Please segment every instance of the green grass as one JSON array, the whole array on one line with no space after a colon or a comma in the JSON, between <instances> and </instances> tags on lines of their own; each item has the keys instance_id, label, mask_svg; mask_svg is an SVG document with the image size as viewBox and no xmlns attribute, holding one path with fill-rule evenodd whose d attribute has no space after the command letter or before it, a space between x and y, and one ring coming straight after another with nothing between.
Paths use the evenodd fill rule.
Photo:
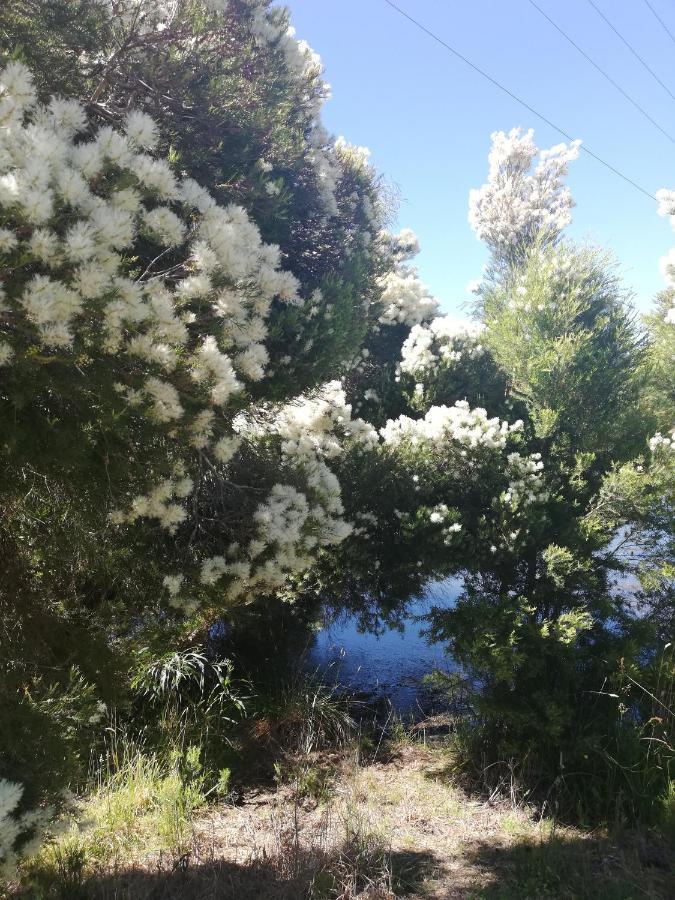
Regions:
<instances>
[{"instance_id":1,"label":"green grass","mask_svg":"<svg viewBox=\"0 0 675 900\"><path fill-rule=\"evenodd\" d=\"M128 867L149 853L166 852L178 860L191 847L194 815L207 804L197 748L189 748L184 756L175 758L172 766L164 765L154 756L135 751L127 756L122 766L104 781L81 803L79 814L61 822L61 833L25 866L25 882L31 886L31 898L75 898L86 895L84 885L88 877Z\"/></svg>"}]
</instances>

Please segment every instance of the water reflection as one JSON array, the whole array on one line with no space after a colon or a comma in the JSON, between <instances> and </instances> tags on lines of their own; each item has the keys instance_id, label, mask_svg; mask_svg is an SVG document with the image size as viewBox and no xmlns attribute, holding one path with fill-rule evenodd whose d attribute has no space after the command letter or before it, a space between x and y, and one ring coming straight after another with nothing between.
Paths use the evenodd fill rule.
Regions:
<instances>
[{"instance_id":1,"label":"water reflection","mask_svg":"<svg viewBox=\"0 0 675 900\"><path fill-rule=\"evenodd\" d=\"M338 682L342 687L378 698L387 698L398 712L406 713L421 705L426 710L433 705L432 693L422 682L424 676L435 670L451 673L458 668L446 651L444 644L431 642L426 633L429 627L428 617L432 609L451 609L462 591L463 581L459 578L450 578L428 587L422 595L410 601L402 613L373 629L364 627L362 616L355 612L343 612L335 616L327 616L324 626L318 633L310 654L310 663L323 671L329 680Z\"/></svg>"}]
</instances>

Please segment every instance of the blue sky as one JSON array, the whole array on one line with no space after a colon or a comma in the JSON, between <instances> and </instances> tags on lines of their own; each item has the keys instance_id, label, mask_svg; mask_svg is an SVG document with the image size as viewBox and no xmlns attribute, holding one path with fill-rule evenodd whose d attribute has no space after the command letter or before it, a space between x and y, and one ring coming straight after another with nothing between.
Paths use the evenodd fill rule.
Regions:
<instances>
[{"instance_id":1,"label":"blue sky","mask_svg":"<svg viewBox=\"0 0 675 900\"><path fill-rule=\"evenodd\" d=\"M487 254L467 224L468 191L486 181L490 132L515 126L534 127L537 145L548 148L564 138L480 77L379 0L288 0L298 38L304 38L321 55L333 96L324 109L324 121L329 130L371 150L371 161L400 192L399 225L414 228L423 247L417 262L421 276L448 312L461 312L467 283L480 275ZM657 130L557 33L527 0L395 0L405 9L495 78L653 194L659 187L675 187L675 145ZM647 310L655 292L663 287L657 261L675 241L668 222L656 215L656 204L584 154L572 165L568 181L577 204L570 236L611 248L620 263L625 285L635 293L637 307ZM675 102L637 61L586 0L537 0L538 4L667 131L675 135ZM675 95L675 45L642 0L593 0L607 16ZM675 35L675 4L669 0L649 1Z\"/></svg>"}]
</instances>

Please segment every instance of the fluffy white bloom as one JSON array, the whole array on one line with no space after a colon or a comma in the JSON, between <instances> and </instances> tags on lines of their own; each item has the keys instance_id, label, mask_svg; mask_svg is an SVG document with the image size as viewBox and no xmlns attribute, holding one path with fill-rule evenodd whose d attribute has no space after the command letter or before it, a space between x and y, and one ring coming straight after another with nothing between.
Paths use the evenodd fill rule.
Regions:
<instances>
[{"instance_id":1,"label":"fluffy white bloom","mask_svg":"<svg viewBox=\"0 0 675 900\"><path fill-rule=\"evenodd\" d=\"M87 122L85 110L80 103L76 101L53 97L50 101L48 107L48 112L52 119L55 127L62 132L70 134L77 134L85 129Z\"/></svg>"},{"instance_id":2,"label":"fluffy white bloom","mask_svg":"<svg viewBox=\"0 0 675 900\"><path fill-rule=\"evenodd\" d=\"M267 350L263 344L252 342L244 352L237 355L234 359L235 366L240 372L252 381L259 381L264 377L265 371L265 367L270 359Z\"/></svg>"},{"instance_id":3,"label":"fluffy white bloom","mask_svg":"<svg viewBox=\"0 0 675 900\"><path fill-rule=\"evenodd\" d=\"M164 586L172 597L177 596L179 593L185 577L181 575L166 575L163 580L163 584Z\"/></svg>"},{"instance_id":4,"label":"fluffy white bloom","mask_svg":"<svg viewBox=\"0 0 675 900\"><path fill-rule=\"evenodd\" d=\"M151 401L151 415L154 420L160 423L170 422L181 418L184 411L181 405L178 392L174 386L167 382L155 377L149 377L146 381L143 389Z\"/></svg>"},{"instance_id":5,"label":"fluffy white bloom","mask_svg":"<svg viewBox=\"0 0 675 900\"><path fill-rule=\"evenodd\" d=\"M423 419L414 420L404 415L395 420L389 420L381 432L385 444L394 448L406 442L417 444L423 442L436 443L451 441L470 448L485 447L489 449L503 449L506 445L509 435L522 429L523 422L519 420L511 425L496 418L489 418L485 410L481 408L471 409L466 401L457 401L453 407L441 406L432 406Z\"/></svg>"},{"instance_id":6,"label":"fluffy white bloom","mask_svg":"<svg viewBox=\"0 0 675 900\"><path fill-rule=\"evenodd\" d=\"M213 583L221 577L228 579L227 597L242 597L257 586L280 587L289 575L300 573L309 566L318 548L338 543L351 533L353 526L344 520L339 481L328 466L328 461L344 454L349 445L370 449L378 444L377 434L371 426L359 419L353 419L340 382L334 381L307 396L280 407L269 407L266 417L261 417L261 410L250 420L244 415L238 416L234 424L237 435L217 441L213 455L224 463L230 458L242 439L266 441L275 435L280 439L282 459L304 477L306 487L303 491L286 484L275 484L266 500L259 505L253 517L257 527L257 534L243 550L251 563L248 569L235 571L234 564L215 558L205 561L202 577Z\"/></svg>"},{"instance_id":7,"label":"fluffy white bloom","mask_svg":"<svg viewBox=\"0 0 675 900\"><path fill-rule=\"evenodd\" d=\"M176 198L178 194L178 184L172 171L167 162L143 154L139 154L133 158L133 173L141 184L149 190L155 192L163 199L168 200Z\"/></svg>"},{"instance_id":8,"label":"fluffy white bloom","mask_svg":"<svg viewBox=\"0 0 675 900\"><path fill-rule=\"evenodd\" d=\"M675 191L663 188L658 190L655 195L659 205L657 212L659 216L671 218L671 225L675 226L672 221L672 217L675 216Z\"/></svg>"},{"instance_id":9,"label":"fluffy white bloom","mask_svg":"<svg viewBox=\"0 0 675 900\"><path fill-rule=\"evenodd\" d=\"M158 129L157 125L151 117L141 111L135 110L131 110L127 115L125 119L125 131L128 138L140 148L150 150L156 146L158 138Z\"/></svg>"},{"instance_id":10,"label":"fluffy white bloom","mask_svg":"<svg viewBox=\"0 0 675 900\"><path fill-rule=\"evenodd\" d=\"M57 234L49 229L45 228L36 228L33 232L29 240L30 250L34 257L47 266L56 268L60 261L60 242Z\"/></svg>"},{"instance_id":11,"label":"fluffy white bloom","mask_svg":"<svg viewBox=\"0 0 675 900\"><path fill-rule=\"evenodd\" d=\"M9 126L23 114L25 110L32 106L35 101L35 91L32 73L22 64L18 62L10 62L0 73L0 126Z\"/></svg>"},{"instance_id":12,"label":"fluffy white bloom","mask_svg":"<svg viewBox=\"0 0 675 900\"><path fill-rule=\"evenodd\" d=\"M11 782L3 778L0 782L0 874L7 874L14 857L14 845L22 830L20 820L13 815L21 799L24 790L21 784Z\"/></svg>"},{"instance_id":13,"label":"fluffy white bloom","mask_svg":"<svg viewBox=\"0 0 675 900\"><path fill-rule=\"evenodd\" d=\"M67 346L72 342L71 319L82 310L82 301L79 295L60 282L43 275L35 275L27 285L20 299L21 304L29 320L36 325L42 343L48 346Z\"/></svg>"},{"instance_id":14,"label":"fluffy white bloom","mask_svg":"<svg viewBox=\"0 0 675 900\"><path fill-rule=\"evenodd\" d=\"M99 151L101 158L118 167L129 167L133 160L133 151L126 136L117 131L112 126L105 126L99 130L96 136L95 143Z\"/></svg>"},{"instance_id":15,"label":"fluffy white bloom","mask_svg":"<svg viewBox=\"0 0 675 900\"><path fill-rule=\"evenodd\" d=\"M477 341L482 327L450 315L434 318L429 324L420 324L413 326L408 337L402 346L400 371L419 377L435 370L441 363L450 364L458 361L463 357L473 357L483 353L483 346Z\"/></svg>"},{"instance_id":16,"label":"fluffy white bloom","mask_svg":"<svg viewBox=\"0 0 675 900\"><path fill-rule=\"evenodd\" d=\"M14 354L12 347L5 341L0 341L0 367L8 364L12 361Z\"/></svg>"},{"instance_id":17,"label":"fluffy white bloom","mask_svg":"<svg viewBox=\"0 0 675 900\"><path fill-rule=\"evenodd\" d=\"M506 472L510 480L508 487L502 498L503 502L514 508L526 506L536 501L544 502L548 498L548 493L545 489L543 474L544 465L541 459L541 454L537 453L533 454L528 457L523 457L516 451L507 456Z\"/></svg>"},{"instance_id":18,"label":"fluffy white bloom","mask_svg":"<svg viewBox=\"0 0 675 900\"><path fill-rule=\"evenodd\" d=\"M446 504L442 503L433 507L429 514L429 520L432 524L442 526L441 531L444 540L444 544L449 545L452 543L456 536L462 529L461 523L457 522L452 522L446 524L451 515L450 511Z\"/></svg>"},{"instance_id":19,"label":"fluffy white bloom","mask_svg":"<svg viewBox=\"0 0 675 900\"><path fill-rule=\"evenodd\" d=\"M104 246L120 250L125 248L133 242L136 231L133 216L124 210L107 203L102 203L95 206L89 217L89 221L96 234L97 241Z\"/></svg>"},{"instance_id":20,"label":"fluffy white bloom","mask_svg":"<svg viewBox=\"0 0 675 900\"><path fill-rule=\"evenodd\" d=\"M300 78L321 74L321 58L308 45L305 41L299 41L295 39L295 29L287 24L284 8L268 10L262 5L254 9L252 20L252 33L259 44L268 44L275 43L282 53L290 74Z\"/></svg>"},{"instance_id":21,"label":"fluffy white bloom","mask_svg":"<svg viewBox=\"0 0 675 900\"><path fill-rule=\"evenodd\" d=\"M206 242L202 241L196 241L193 245L191 251L191 259L196 269L201 272L207 274L213 271L218 266L218 259L216 254Z\"/></svg>"},{"instance_id":22,"label":"fluffy white bloom","mask_svg":"<svg viewBox=\"0 0 675 900\"><path fill-rule=\"evenodd\" d=\"M220 351L214 337L210 335L205 339L196 355L194 363L193 378L197 381L207 380L212 383L211 392L211 398L214 405L221 406L225 404L232 395L239 392L242 388L236 377L231 359Z\"/></svg>"},{"instance_id":23,"label":"fluffy white bloom","mask_svg":"<svg viewBox=\"0 0 675 900\"><path fill-rule=\"evenodd\" d=\"M550 237L556 237L570 222L574 204L569 189L563 185L569 163L578 157L580 141L573 141L570 145L560 144L548 150L539 151L533 141L533 131L524 132L516 127L507 134L500 131L492 134L488 181L479 189L470 191L469 206L469 223L479 238L485 241L493 252L501 257L509 258L531 242L541 232ZM539 152L539 160L532 172L532 165Z\"/></svg>"},{"instance_id":24,"label":"fluffy white bloom","mask_svg":"<svg viewBox=\"0 0 675 900\"><path fill-rule=\"evenodd\" d=\"M204 449L209 445L213 436L213 432L215 423L215 412L211 409L204 409L195 416L190 428L191 434L191 444L197 449Z\"/></svg>"},{"instance_id":25,"label":"fluffy white bloom","mask_svg":"<svg viewBox=\"0 0 675 900\"><path fill-rule=\"evenodd\" d=\"M97 253L98 246L97 241L97 235L92 225L88 222L84 221L80 221L71 226L66 233L64 238L63 247L65 255L71 260L75 262L85 262L93 258Z\"/></svg>"},{"instance_id":26,"label":"fluffy white bloom","mask_svg":"<svg viewBox=\"0 0 675 900\"><path fill-rule=\"evenodd\" d=\"M213 454L218 461L224 464L231 460L238 450L242 442L242 437L239 435L233 435L231 436L225 436L219 439L215 444L213 448Z\"/></svg>"},{"instance_id":27,"label":"fluffy white bloom","mask_svg":"<svg viewBox=\"0 0 675 900\"><path fill-rule=\"evenodd\" d=\"M675 228L675 192L667 189L661 189L656 192L656 197L659 202L658 214L670 219L671 227ZM675 248L673 246L665 256L661 257L659 264L660 271L662 276L667 283L669 287L675 286ZM671 324L675 324L675 304L671 309L667 311L665 318L666 323Z\"/></svg>"},{"instance_id":28,"label":"fluffy white bloom","mask_svg":"<svg viewBox=\"0 0 675 900\"><path fill-rule=\"evenodd\" d=\"M389 273L381 279L380 284L382 291L381 301L383 308L379 321L384 325L403 324L411 327L433 317L438 310L438 302L430 296L426 287L420 282L414 269L406 269L401 267L395 271Z\"/></svg>"},{"instance_id":29,"label":"fluffy white bloom","mask_svg":"<svg viewBox=\"0 0 675 900\"><path fill-rule=\"evenodd\" d=\"M412 258L420 252L420 247L419 240L415 232L408 228L404 228L397 234L391 237L391 248L393 256L399 261L404 261Z\"/></svg>"},{"instance_id":30,"label":"fluffy white bloom","mask_svg":"<svg viewBox=\"0 0 675 900\"><path fill-rule=\"evenodd\" d=\"M280 408L266 430L276 433L282 438L282 452L289 457L312 459L316 458L329 459L341 456L349 445L358 445L368 450L378 444L377 432L364 420L352 417L352 406L346 402L344 389L339 381L331 381L306 397L301 397Z\"/></svg>"},{"instance_id":31,"label":"fluffy white bloom","mask_svg":"<svg viewBox=\"0 0 675 900\"><path fill-rule=\"evenodd\" d=\"M175 501L184 501L193 490L193 481L188 477L178 475L159 482L148 494L134 496L129 511L117 510L110 514L111 521L115 524L132 523L141 518L157 519L161 526L172 534L186 518L187 514L183 504ZM169 591L177 584L176 594L181 586L172 576L169 581L165 579L164 583Z\"/></svg>"},{"instance_id":32,"label":"fluffy white bloom","mask_svg":"<svg viewBox=\"0 0 675 900\"><path fill-rule=\"evenodd\" d=\"M145 225L160 242L168 247L172 247L180 245L184 241L186 232L186 227L176 214L166 207L158 207L146 213L144 217Z\"/></svg>"},{"instance_id":33,"label":"fluffy white bloom","mask_svg":"<svg viewBox=\"0 0 675 900\"><path fill-rule=\"evenodd\" d=\"M0 777L0 878L9 878L14 874L17 860L16 844L18 839L32 831L34 836L22 849L28 853L36 849L35 845L53 812L52 807L45 807L41 809L30 810L19 814L17 810L24 791L23 785Z\"/></svg>"},{"instance_id":34,"label":"fluffy white bloom","mask_svg":"<svg viewBox=\"0 0 675 900\"><path fill-rule=\"evenodd\" d=\"M18 244L18 239L14 233L8 229L1 228L0 231L0 253L7 253L14 249Z\"/></svg>"},{"instance_id":35,"label":"fluffy white bloom","mask_svg":"<svg viewBox=\"0 0 675 900\"><path fill-rule=\"evenodd\" d=\"M202 584L209 585L215 584L218 579L227 571L227 563L224 557L218 556L203 560L200 579Z\"/></svg>"},{"instance_id":36,"label":"fluffy white bloom","mask_svg":"<svg viewBox=\"0 0 675 900\"><path fill-rule=\"evenodd\" d=\"M338 209L336 194L338 183L342 170L334 154L333 148L329 146L325 147L318 146L310 149L307 155L308 160L314 167L318 191L327 215L337 215Z\"/></svg>"},{"instance_id":37,"label":"fluffy white bloom","mask_svg":"<svg viewBox=\"0 0 675 900\"><path fill-rule=\"evenodd\" d=\"M671 451L675 452L675 427L669 436L665 436L658 432L649 440L649 446L652 453L659 453L663 451Z\"/></svg>"},{"instance_id":38,"label":"fluffy white bloom","mask_svg":"<svg viewBox=\"0 0 675 900\"><path fill-rule=\"evenodd\" d=\"M278 484L273 487L267 500L259 506L254 515L254 520L264 528L267 543L276 544L298 543L301 535L301 530L309 514L309 505L306 497L291 486Z\"/></svg>"}]
</instances>

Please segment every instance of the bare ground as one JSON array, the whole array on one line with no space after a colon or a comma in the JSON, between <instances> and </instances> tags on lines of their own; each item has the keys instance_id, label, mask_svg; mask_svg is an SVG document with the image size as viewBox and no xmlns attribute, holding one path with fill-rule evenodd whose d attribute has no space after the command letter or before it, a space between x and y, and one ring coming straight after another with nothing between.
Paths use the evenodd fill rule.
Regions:
<instances>
[{"instance_id":1,"label":"bare ground","mask_svg":"<svg viewBox=\"0 0 675 900\"><path fill-rule=\"evenodd\" d=\"M179 858L151 849L135 858L117 862L111 870L87 881L87 897L205 900L300 900L304 898L341 898L455 900L462 898L624 898L672 898L675 894L673 851L656 835L629 833L620 836L558 827L524 809L469 798L445 776L442 752L415 744L398 748L387 760L362 765L357 759L326 755L308 760L286 773L290 780L278 787L249 789L236 804L212 807L195 822L192 848Z\"/></svg>"}]
</instances>

